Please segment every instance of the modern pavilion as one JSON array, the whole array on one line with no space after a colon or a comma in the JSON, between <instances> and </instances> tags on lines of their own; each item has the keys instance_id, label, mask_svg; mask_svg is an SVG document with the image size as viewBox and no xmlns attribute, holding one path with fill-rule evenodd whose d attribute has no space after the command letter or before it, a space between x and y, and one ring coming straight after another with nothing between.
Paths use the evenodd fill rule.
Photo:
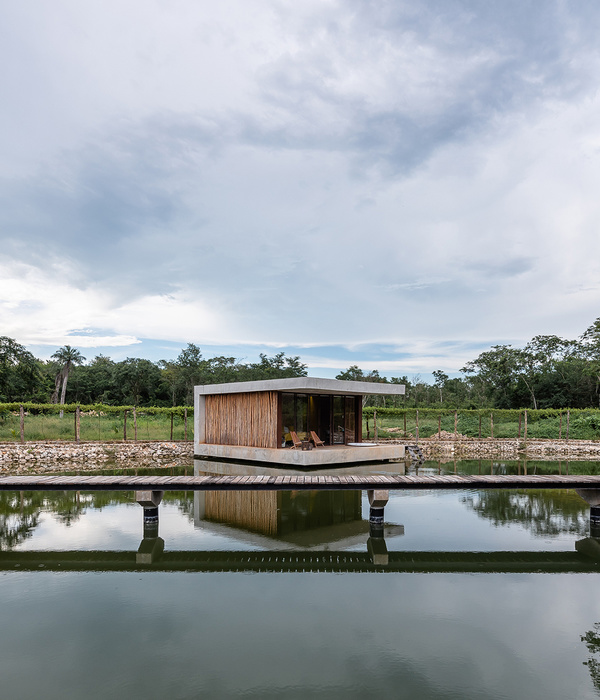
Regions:
<instances>
[{"instance_id":1,"label":"modern pavilion","mask_svg":"<svg viewBox=\"0 0 600 700\"><path fill-rule=\"evenodd\" d=\"M198 457L308 466L400 459L404 457L404 447L400 445L374 445L362 442L362 404L364 395L404 395L404 385L298 377L292 378L198 386L194 390L195 412L195 432L194 455ZM324 446L315 446L314 434ZM302 447L294 444L294 437L303 442Z\"/></svg>"}]
</instances>

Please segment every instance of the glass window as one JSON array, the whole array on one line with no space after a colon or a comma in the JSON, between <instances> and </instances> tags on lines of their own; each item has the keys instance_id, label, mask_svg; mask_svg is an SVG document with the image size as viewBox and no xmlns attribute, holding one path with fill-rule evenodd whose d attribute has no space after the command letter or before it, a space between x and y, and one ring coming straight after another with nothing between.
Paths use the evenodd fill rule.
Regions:
<instances>
[{"instance_id":1,"label":"glass window","mask_svg":"<svg viewBox=\"0 0 600 700\"><path fill-rule=\"evenodd\" d=\"M295 416L294 395L284 393L282 396L282 434L281 439L283 448L288 444L292 444L290 432L295 430Z\"/></svg>"},{"instance_id":2,"label":"glass window","mask_svg":"<svg viewBox=\"0 0 600 700\"><path fill-rule=\"evenodd\" d=\"M346 428L345 440L346 444L356 441L356 429L355 396L345 396L346 422L345 424Z\"/></svg>"},{"instance_id":3,"label":"glass window","mask_svg":"<svg viewBox=\"0 0 600 700\"><path fill-rule=\"evenodd\" d=\"M345 444L345 430L344 407L344 396L333 396L333 444Z\"/></svg>"}]
</instances>

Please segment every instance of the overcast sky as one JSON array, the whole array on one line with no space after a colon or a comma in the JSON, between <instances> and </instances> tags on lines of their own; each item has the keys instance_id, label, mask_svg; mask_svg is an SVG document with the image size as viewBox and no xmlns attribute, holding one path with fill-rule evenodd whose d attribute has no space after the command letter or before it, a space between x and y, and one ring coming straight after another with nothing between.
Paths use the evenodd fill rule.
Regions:
<instances>
[{"instance_id":1,"label":"overcast sky","mask_svg":"<svg viewBox=\"0 0 600 700\"><path fill-rule=\"evenodd\" d=\"M0 334L15 338L43 358L63 344L77 346L85 356L173 358L188 341L198 344L207 358L220 353L254 361L259 352L300 354L313 376L330 376L353 363L394 377L442 369L452 374L494 343L521 345L538 333L577 338L600 314L600 3L593 1L343 0L52 0L0 0Z\"/></svg>"}]
</instances>

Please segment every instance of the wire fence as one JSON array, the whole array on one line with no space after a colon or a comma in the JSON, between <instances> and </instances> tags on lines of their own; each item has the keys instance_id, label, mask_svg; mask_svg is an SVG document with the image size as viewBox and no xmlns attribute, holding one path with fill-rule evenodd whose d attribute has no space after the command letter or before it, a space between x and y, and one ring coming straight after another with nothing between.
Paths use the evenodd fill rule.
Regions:
<instances>
[{"instance_id":1,"label":"wire fence","mask_svg":"<svg viewBox=\"0 0 600 700\"><path fill-rule=\"evenodd\" d=\"M61 406L54 404L0 404L0 441L6 442L47 441L121 441L125 440L144 441L184 441L193 440L193 409L189 407L152 407L89 405L66 404Z\"/></svg>"},{"instance_id":2,"label":"wire fence","mask_svg":"<svg viewBox=\"0 0 600 700\"><path fill-rule=\"evenodd\" d=\"M408 409L364 407L363 412L363 437L380 439L391 438L414 439L436 437L444 439L475 438L481 439L500 438L525 439L574 439L593 440L600 439L600 409L546 409L540 410L518 409Z\"/></svg>"}]
</instances>

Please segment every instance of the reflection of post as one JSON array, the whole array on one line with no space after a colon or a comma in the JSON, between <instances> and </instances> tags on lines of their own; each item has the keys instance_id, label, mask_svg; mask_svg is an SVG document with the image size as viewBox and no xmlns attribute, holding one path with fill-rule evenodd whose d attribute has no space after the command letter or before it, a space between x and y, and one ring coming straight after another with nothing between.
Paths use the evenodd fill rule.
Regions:
<instances>
[{"instance_id":1,"label":"reflection of post","mask_svg":"<svg viewBox=\"0 0 600 700\"><path fill-rule=\"evenodd\" d=\"M367 490L370 507L369 521L370 523L370 536L367 543L367 548L374 565L387 565L389 562L389 557L384 538L384 509L389 500L389 490Z\"/></svg>"},{"instance_id":2,"label":"reflection of post","mask_svg":"<svg viewBox=\"0 0 600 700\"><path fill-rule=\"evenodd\" d=\"M158 536L159 526L158 506L162 500L164 493L163 491L135 491L135 500L144 508L144 528L143 532L144 536L136 554L136 563L141 564L150 564L157 560L161 555L164 549L164 540Z\"/></svg>"},{"instance_id":3,"label":"reflection of post","mask_svg":"<svg viewBox=\"0 0 600 700\"><path fill-rule=\"evenodd\" d=\"M158 528L159 524L158 507L164 494L164 491L135 491L135 500L144 508L144 537L158 537Z\"/></svg>"},{"instance_id":4,"label":"reflection of post","mask_svg":"<svg viewBox=\"0 0 600 700\"><path fill-rule=\"evenodd\" d=\"M576 493L585 501L590 505L590 536L594 538L600 538L600 489L588 488L576 489Z\"/></svg>"},{"instance_id":5,"label":"reflection of post","mask_svg":"<svg viewBox=\"0 0 600 700\"><path fill-rule=\"evenodd\" d=\"M370 506L370 512L369 519L372 533L374 528L379 528L383 531L384 515L384 509L389 500L389 490L368 490L367 493Z\"/></svg>"}]
</instances>

